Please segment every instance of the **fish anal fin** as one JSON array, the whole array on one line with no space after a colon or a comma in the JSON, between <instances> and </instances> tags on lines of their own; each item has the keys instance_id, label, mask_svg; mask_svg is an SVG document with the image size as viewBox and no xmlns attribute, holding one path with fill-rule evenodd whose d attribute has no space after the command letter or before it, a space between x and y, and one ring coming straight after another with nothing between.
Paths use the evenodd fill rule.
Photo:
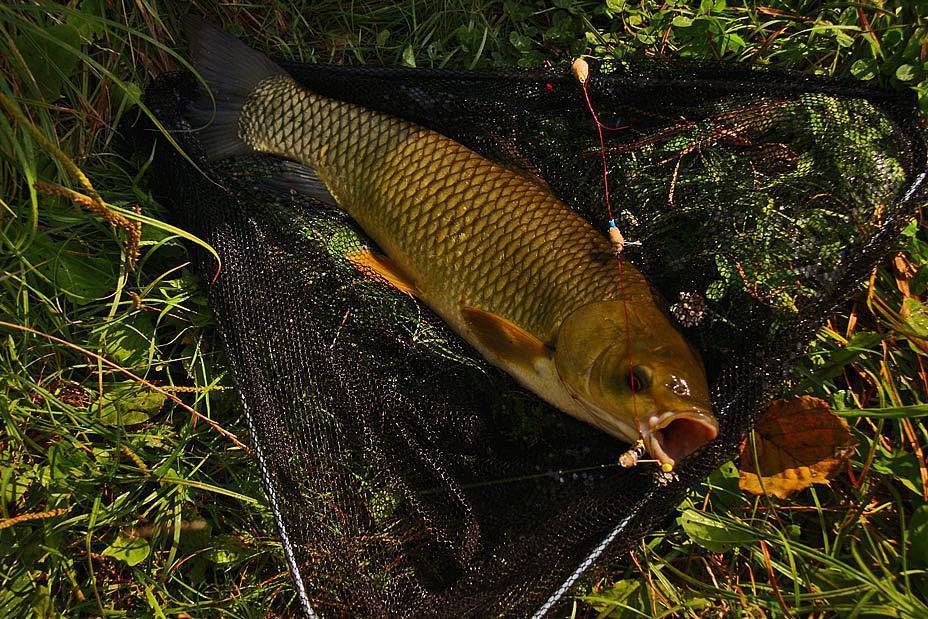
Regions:
<instances>
[{"instance_id":1,"label":"fish anal fin","mask_svg":"<svg viewBox=\"0 0 928 619\"><path fill-rule=\"evenodd\" d=\"M383 280L403 292L415 296L419 293L415 284L410 277L406 274L388 257L382 254L375 254L369 249L365 248L359 251L347 254L346 258L359 270Z\"/></svg>"},{"instance_id":2,"label":"fish anal fin","mask_svg":"<svg viewBox=\"0 0 928 619\"><path fill-rule=\"evenodd\" d=\"M511 321L496 314L478 308L465 306L460 309L464 320L472 332L482 344L502 360L534 369L537 361L551 356L551 351L543 341Z\"/></svg>"}]
</instances>

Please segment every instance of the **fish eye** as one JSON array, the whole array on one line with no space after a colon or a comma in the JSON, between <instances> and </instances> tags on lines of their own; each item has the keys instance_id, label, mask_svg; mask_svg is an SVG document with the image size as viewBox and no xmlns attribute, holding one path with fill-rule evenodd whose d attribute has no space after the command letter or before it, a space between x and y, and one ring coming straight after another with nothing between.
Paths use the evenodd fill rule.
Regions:
<instances>
[{"instance_id":1,"label":"fish eye","mask_svg":"<svg viewBox=\"0 0 928 619\"><path fill-rule=\"evenodd\" d=\"M641 365L637 365L632 367L626 378L628 386L634 391L638 392L646 390L651 386L651 380L652 374L650 369L646 366Z\"/></svg>"}]
</instances>

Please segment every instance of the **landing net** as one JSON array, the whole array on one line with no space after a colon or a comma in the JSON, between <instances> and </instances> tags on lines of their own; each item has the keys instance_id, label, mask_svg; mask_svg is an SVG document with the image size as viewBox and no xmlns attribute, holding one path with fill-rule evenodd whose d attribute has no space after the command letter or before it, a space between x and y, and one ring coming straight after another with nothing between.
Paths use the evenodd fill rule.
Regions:
<instances>
[{"instance_id":1,"label":"landing net","mask_svg":"<svg viewBox=\"0 0 928 619\"><path fill-rule=\"evenodd\" d=\"M898 233L922 201L927 152L910 98L845 83L736 68L636 64L594 68L588 93L603 126L626 128L603 133L615 222L627 239L642 242L622 252L665 298L668 312L705 361L721 433L716 441L665 476L652 464L622 469L616 457L629 447L551 408L480 358L423 305L360 274L343 256L369 242L342 212L276 188L287 163L259 155L210 164L179 113L196 89L192 79L172 76L149 90L148 102L210 182L153 130L139 132L139 152L157 146L147 181L176 221L209 242L223 259L222 272L211 284L216 265L207 253L194 254L217 321L304 611L329 616L526 616L555 609L565 591L591 566L620 557L646 532L662 525L689 490L730 457L760 410L785 388L786 372L830 313L839 307L894 244ZM490 158L541 176L565 202L603 230L603 171L598 132L578 82L566 71L484 73L291 65L286 68L312 91L393 114L437 130Z\"/></svg>"}]
</instances>

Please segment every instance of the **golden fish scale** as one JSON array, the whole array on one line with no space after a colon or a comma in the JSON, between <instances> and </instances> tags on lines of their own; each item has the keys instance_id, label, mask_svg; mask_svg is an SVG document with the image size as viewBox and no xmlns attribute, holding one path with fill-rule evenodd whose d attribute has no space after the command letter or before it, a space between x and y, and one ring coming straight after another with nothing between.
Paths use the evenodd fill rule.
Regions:
<instances>
[{"instance_id":1,"label":"golden fish scale","mask_svg":"<svg viewBox=\"0 0 928 619\"><path fill-rule=\"evenodd\" d=\"M424 299L443 313L466 305L504 316L547 342L552 340L562 319L576 307L590 302L619 298L618 269L608 240L560 201L542 183L489 160L445 136L397 118L355 105L313 95L285 76L262 81L243 106L239 135L256 150L286 157L312 166L338 202L396 263L412 276ZM639 272L626 263L621 290L626 298L650 298L649 288Z\"/></svg>"}]
</instances>

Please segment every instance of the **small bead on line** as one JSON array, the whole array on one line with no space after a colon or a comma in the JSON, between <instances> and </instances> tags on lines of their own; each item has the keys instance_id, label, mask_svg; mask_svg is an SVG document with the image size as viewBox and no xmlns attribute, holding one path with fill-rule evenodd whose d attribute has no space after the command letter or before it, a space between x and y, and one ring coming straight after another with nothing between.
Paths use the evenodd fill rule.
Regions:
<instances>
[{"instance_id":1,"label":"small bead on line","mask_svg":"<svg viewBox=\"0 0 928 619\"><path fill-rule=\"evenodd\" d=\"M616 255L620 255L626 246L641 246L641 241L626 241L618 228L614 219L610 219L608 231L610 240L613 247L613 251Z\"/></svg>"}]
</instances>

